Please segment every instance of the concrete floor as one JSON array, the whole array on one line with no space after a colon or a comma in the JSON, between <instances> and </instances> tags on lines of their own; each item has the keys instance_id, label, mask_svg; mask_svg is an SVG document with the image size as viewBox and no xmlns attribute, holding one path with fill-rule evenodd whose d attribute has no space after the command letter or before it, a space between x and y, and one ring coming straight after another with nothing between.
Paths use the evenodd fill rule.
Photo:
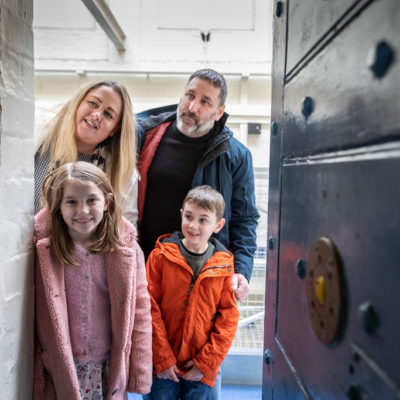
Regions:
<instances>
[{"instance_id":1,"label":"concrete floor","mask_svg":"<svg viewBox=\"0 0 400 400\"><path fill-rule=\"evenodd\" d=\"M228 385L222 385L221 400L261 400L262 394L261 386L250 386ZM128 400L139 400L143 398L139 395L131 393L128 396Z\"/></svg>"},{"instance_id":2,"label":"concrete floor","mask_svg":"<svg viewBox=\"0 0 400 400\"><path fill-rule=\"evenodd\" d=\"M250 386L228 385L222 385L221 400L261 400L262 396L262 390L261 386Z\"/></svg>"}]
</instances>

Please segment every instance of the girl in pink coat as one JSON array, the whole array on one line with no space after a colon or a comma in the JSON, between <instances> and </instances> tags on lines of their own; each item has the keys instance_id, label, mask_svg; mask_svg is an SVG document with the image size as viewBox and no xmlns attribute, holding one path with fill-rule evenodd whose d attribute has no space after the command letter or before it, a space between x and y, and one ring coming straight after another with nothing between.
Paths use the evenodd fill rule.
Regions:
<instances>
[{"instance_id":1,"label":"girl in pink coat","mask_svg":"<svg viewBox=\"0 0 400 400\"><path fill-rule=\"evenodd\" d=\"M127 400L127 391L145 394L150 391L152 380L151 325L150 303L145 275L143 255L136 241L136 229L126 220L121 218L109 180L103 171L90 163L76 162L63 165L47 176L43 183L42 191L45 207L35 218L35 283L36 287L35 302L35 369L34 398L41 400Z\"/></svg>"}]
</instances>

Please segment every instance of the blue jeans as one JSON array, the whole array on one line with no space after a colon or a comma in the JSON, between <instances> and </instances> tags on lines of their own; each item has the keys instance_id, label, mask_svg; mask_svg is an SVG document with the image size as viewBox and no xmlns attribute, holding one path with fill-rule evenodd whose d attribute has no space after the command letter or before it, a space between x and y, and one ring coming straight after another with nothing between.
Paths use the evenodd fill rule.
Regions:
<instances>
[{"instance_id":1,"label":"blue jeans","mask_svg":"<svg viewBox=\"0 0 400 400\"><path fill-rule=\"evenodd\" d=\"M149 394L143 396L144 400L210 400L211 387L199 381L191 381L180 378L178 383L168 379L163 379L155 377Z\"/></svg>"},{"instance_id":2,"label":"blue jeans","mask_svg":"<svg viewBox=\"0 0 400 400\"><path fill-rule=\"evenodd\" d=\"M211 389L211 391L210 400L221 400L221 370L219 370L214 386Z\"/></svg>"}]
</instances>

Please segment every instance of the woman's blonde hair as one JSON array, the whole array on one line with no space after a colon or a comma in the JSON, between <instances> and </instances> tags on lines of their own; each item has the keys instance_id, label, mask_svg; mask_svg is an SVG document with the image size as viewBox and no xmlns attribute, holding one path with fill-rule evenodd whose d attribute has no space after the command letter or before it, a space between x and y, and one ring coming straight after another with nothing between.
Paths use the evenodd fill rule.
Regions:
<instances>
[{"instance_id":1,"label":"woman's blonde hair","mask_svg":"<svg viewBox=\"0 0 400 400\"><path fill-rule=\"evenodd\" d=\"M49 170L68 162L73 162L77 160L77 148L75 140L75 118L77 109L87 94L98 87L106 86L111 88L120 95L122 103L121 118L114 134L103 142L109 163L107 170L113 187L116 193L123 197L126 195L125 190L130 181L136 165L136 131L135 126L136 122L129 94L124 86L114 81L104 80L93 82L82 88L68 101L64 105L49 122L45 129L45 138L41 147L41 157L49 150L50 156Z\"/></svg>"},{"instance_id":2,"label":"woman's blonde hair","mask_svg":"<svg viewBox=\"0 0 400 400\"><path fill-rule=\"evenodd\" d=\"M103 218L96 228L95 235L95 239L88 249L91 253L103 253L113 250L120 242L121 212L115 201L115 197L113 191L109 178L101 169L90 163L84 162L76 162L65 164L48 174L42 184L42 195L50 215L49 228L50 241L52 250L57 258L63 263L69 265L77 265L76 261L72 257L74 245L66 224L61 213L61 203L63 199L65 184L72 181L87 182L93 182L101 191L108 202L108 206L104 213Z\"/></svg>"}]
</instances>

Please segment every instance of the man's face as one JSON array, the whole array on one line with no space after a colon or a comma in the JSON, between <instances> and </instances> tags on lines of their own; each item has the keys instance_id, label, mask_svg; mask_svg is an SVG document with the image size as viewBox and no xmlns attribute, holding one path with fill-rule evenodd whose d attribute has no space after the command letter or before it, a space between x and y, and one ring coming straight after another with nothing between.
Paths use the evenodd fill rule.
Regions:
<instances>
[{"instance_id":1,"label":"man's face","mask_svg":"<svg viewBox=\"0 0 400 400\"><path fill-rule=\"evenodd\" d=\"M198 78L194 78L186 85L184 93L179 103L177 111L177 126L180 131L187 136L194 137L200 137L205 135L212 129L214 122L220 119L225 109L225 105L220 105L220 88L215 87L207 81Z\"/></svg>"}]
</instances>

